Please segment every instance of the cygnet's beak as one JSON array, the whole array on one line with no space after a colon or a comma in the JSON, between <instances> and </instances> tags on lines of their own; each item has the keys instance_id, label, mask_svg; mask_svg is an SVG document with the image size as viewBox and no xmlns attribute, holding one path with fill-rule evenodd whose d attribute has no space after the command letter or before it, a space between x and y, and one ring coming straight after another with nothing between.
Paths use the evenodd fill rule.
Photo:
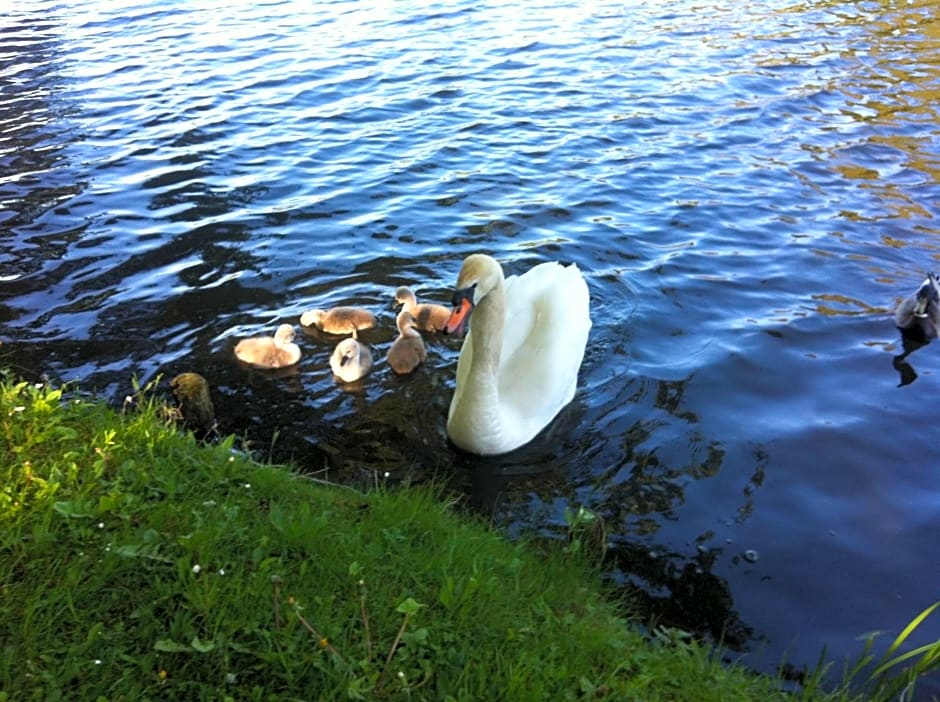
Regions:
<instances>
[{"instance_id":1,"label":"cygnet's beak","mask_svg":"<svg viewBox=\"0 0 940 702\"><path fill-rule=\"evenodd\" d=\"M472 287L456 291L453 298L453 309L451 314L444 327L444 333L450 335L462 335L466 328L473 305L474 288Z\"/></svg>"}]
</instances>

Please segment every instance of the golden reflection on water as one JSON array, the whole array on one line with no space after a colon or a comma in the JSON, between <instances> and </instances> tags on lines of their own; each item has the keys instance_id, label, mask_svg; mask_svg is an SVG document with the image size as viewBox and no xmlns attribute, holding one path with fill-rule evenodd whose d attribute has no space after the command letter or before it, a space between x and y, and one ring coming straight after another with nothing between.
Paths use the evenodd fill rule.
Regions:
<instances>
[{"instance_id":1,"label":"golden reflection on water","mask_svg":"<svg viewBox=\"0 0 940 702\"><path fill-rule=\"evenodd\" d=\"M934 219L937 203L928 197L915 199L916 186L940 184L940 160L936 148L940 115L937 107L940 96L940 65L934 59L940 51L940 17L933 2L914 2L906 4L882 0L879 13L868 14L867 45L856 52L859 70L837 87L849 98L852 118L869 129L861 142L840 145L832 154L834 170L846 179L866 181L863 187L875 192L883 207L883 215L863 217L855 211L845 211L845 215L853 219L900 220L919 220L921 231L940 233L937 227L922 222ZM904 244L894 237L881 238L884 245L899 246Z\"/></svg>"},{"instance_id":2,"label":"golden reflection on water","mask_svg":"<svg viewBox=\"0 0 940 702\"><path fill-rule=\"evenodd\" d=\"M858 316L874 314L886 314L890 312L888 308L872 306L861 300L855 299L845 295L835 294L816 294L811 297L817 303L815 309L817 313L829 316ZM842 305L838 308L832 305Z\"/></svg>"}]
</instances>

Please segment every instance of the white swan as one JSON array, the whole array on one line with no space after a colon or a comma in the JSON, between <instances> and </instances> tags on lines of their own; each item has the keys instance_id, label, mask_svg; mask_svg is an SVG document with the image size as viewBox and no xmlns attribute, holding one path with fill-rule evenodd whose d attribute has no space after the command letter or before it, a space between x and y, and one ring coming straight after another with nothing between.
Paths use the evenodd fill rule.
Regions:
<instances>
[{"instance_id":1,"label":"white swan","mask_svg":"<svg viewBox=\"0 0 940 702\"><path fill-rule=\"evenodd\" d=\"M917 291L902 301L895 311L895 323L897 327L914 339L921 341L926 341L937 337L940 326L940 280L934 273L928 273L926 278Z\"/></svg>"},{"instance_id":2,"label":"white swan","mask_svg":"<svg viewBox=\"0 0 940 702\"><path fill-rule=\"evenodd\" d=\"M330 365L333 372L343 382L351 383L364 377L371 370L373 359L371 351L356 339L354 334L353 338L347 338L338 343L333 352L330 359Z\"/></svg>"},{"instance_id":3,"label":"white swan","mask_svg":"<svg viewBox=\"0 0 940 702\"><path fill-rule=\"evenodd\" d=\"M407 309L403 309L397 316L396 321L399 332L399 336L393 343L388 352L387 359L394 372L398 374L407 374L413 372L427 357L427 352L420 333L415 328L417 324L415 318Z\"/></svg>"},{"instance_id":4,"label":"white swan","mask_svg":"<svg viewBox=\"0 0 940 702\"><path fill-rule=\"evenodd\" d=\"M277 329L274 337L256 337L244 339L237 344L234 351L236 356L243 362L263 368L281 368L296 364L301 356L300 348L293 341L295 332L292 326L288 324L282 324Z\"/></svg>"},{"instance_id":5,"label":"white swan","mask_svg":"<svg viewBox=\"0 0 940 702\"><path fill-rule=\"evenodd\" d=\"M589 293L585 280L576 265L563 266L554 262L539 264L522 275L505 279L500 265L490 256L475 254L466 258L459 274L453 312L445 330L448 334L460 329L471 310L470 331L463 342L458 363L456 385L447 420L447 433L455 445L469 452L482 455L502 454L530 442L573 398L590 328Z\"/></svg>"},{"instance_id":6,"label":"white swan","mask_svg":"<svg viewBox=\"0 0 940 702\"><path fill-rule=\"evenodd\" d=\"M404 309L413 315L417 323L417 328L424 331L433 332L442 332L452 311L447 307L442 305L430 303L418 303L415 294L406 286L400 286L395 293L396 304L404 304Z\"/></svg>"}]
</instances>

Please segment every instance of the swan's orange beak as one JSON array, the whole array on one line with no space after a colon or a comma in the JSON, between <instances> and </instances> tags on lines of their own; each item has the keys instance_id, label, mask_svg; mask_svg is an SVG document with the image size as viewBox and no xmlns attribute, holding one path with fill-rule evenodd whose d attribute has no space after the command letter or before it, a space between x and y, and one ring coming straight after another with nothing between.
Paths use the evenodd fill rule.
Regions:
<instances>
[{"instance_id":1,"label":"swan's orange beak","mask_svg":"<svg viewBox=\"0 0 940 702\"><path fill-rule=\"evenodd\" d=\"M452 312L444 327L444 333L450 335L463 335L467 326L470 314L473 308L472 296L473 294L473 287L465 290L457 291L454 295Z\"/></svg>"}]
</instances>

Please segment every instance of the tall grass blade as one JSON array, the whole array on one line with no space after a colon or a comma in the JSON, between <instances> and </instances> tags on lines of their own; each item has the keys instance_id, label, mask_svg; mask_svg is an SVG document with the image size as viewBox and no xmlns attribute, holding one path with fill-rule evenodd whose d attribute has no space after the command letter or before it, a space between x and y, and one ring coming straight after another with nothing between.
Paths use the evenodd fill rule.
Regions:
<instances>
[{"instance_id":1,"label":"tall grass blade","mask_svg":"<svg viewBox=\"0 0 940 702\"><path fill-rule=\"evenodd\" d=\"M883 663L873 671L871 677L876 678L892 667L899 665L905 661L923 654L927 654L923 660L914 668L919 672L925 672L930 669L931 665L940 664L940 640L929 644L927 644L896 657Z\"/></svg>"},{"instance_id":2,"label":"tall grass blade","mask_svg":"<svg viewBox=\"0 0 940 702\"><path fill-rule=\"evenodd\" d=\"M927 608L911 621L898 636L886 652L885 657L892 655L903 643L914 630L934 611L940 606L940 600Z\"/></svg>"}]
</instances>

